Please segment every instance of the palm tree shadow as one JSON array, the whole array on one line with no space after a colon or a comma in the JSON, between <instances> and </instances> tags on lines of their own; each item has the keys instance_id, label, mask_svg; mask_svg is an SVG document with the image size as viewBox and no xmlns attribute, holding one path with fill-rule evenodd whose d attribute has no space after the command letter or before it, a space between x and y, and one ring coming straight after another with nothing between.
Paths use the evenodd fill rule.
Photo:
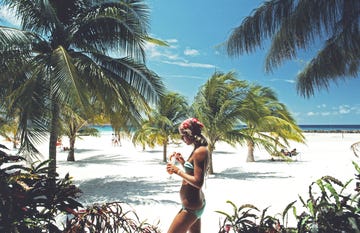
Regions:
<instances>
[{"instance_id":1,"label":"palm tree shadow","mask_svg":"<svg viewBox=\"0 0 360 233\"><path fill-rule=\"evenodd\" d=\"M240 169L236 168L229 168L218 174L215 174L214 178L223 179L235 179L244 180L263 179L269 179L276 178L285 179L290 177L292 176L286 176L282 175L277 172L243 172L238 170Z\"/></svg>"},{"instance_id":2,"label":"palm tree shadow","mask_svg":"<svg viewBox=\"0 0 360 233\"><path fill-rule=\"evenodd\" d=\"M77 185L84 194L78 200L86 205L95 203L104 202L120 201L132 205L142 205L158 203L163 204L179 204L179 202L173 200L172 195L178 189L179 185L178 180L167 180L163 182L159 181L150 181L145 178L138 178L138 177L131 179L120 178L115 176L109 177L91 179L81 182Z\"/></svg>"},{"instance_id":3,"label":"palm tree shadow","mask_svg":"<svg viewBox=\"0 0 360 233\"><path fill-rule=\"evenodd\" d=\"M58 164L61 165L68 165L70 162L72 166L79 167L85 167L88 165L95 164L104 165L108 165L111 160L111 163L124 163L131 162L131 160L127 158L120 155L107 155L99 154L92 156L84 158L79 157L81 156L76 157L76 153L75 156L76 161L58 161Z\"/></svg>"}]
</instances>

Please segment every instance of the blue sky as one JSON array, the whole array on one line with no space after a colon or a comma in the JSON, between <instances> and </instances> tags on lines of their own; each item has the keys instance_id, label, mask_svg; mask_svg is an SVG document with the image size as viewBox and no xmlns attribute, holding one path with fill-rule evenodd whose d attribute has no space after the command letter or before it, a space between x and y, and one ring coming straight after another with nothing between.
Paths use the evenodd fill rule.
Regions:
<instances>
[{"instance_id":1,"label":"blue sky","mask_svg":"<svg viewBox=\"0 0 360 233\"><path fill-rule=\"evenodd\" d=\"M271 74L266 74L263 67L267 48L258 49L256 53L242 56L238 58L229 58L221 46L225 42L232 31L247 16L264 1L260 0L197 0L193 1L185 0L144 0L150 6L150 34L154 37L168 42L170 47L161 47L149 44L146 49L147 55L147 66L163 78L165 85L169 90L178 92L186 97L190 103L200 88L215 71L228 72L233 71L237 73L238 78L272 88L277 94L280 101L286 105L293 115L298 124L360 124L360 78L341 80L338 84L332 83L328 91L324 89L316 92L314 97L307 99L298 95L296 91L295 80L297 74L317 51L316 47L308 51L301 51L299 59L286 62ZM9 14L5 9L0 8L0 19L6 19L11 23L16 23L13 14ZM5 22L0 20L0 24Z\"/></svg>"},{"instance_id":2,"label":"blue sky","mask_svg":"<svg viewBox=\"0 0 360 233\"><path fill-rule=\"evenodd\" d=\"M300 57L296 60L286 62L271 74L266 74L263 69L267 46L263 50L258 49L256 53L242 56L238 58L229 58L220 45L225 42L232 31L247 16L264 1L256 0L199 0L193 1L181 0L147 0L151 13L150 32L152 36L168 42L170 47L162 47L149 45L147 49L147 66L162 77L168 89L184 95L191 103L199 88L216 71L226 72L233 71L237 73L238 78L272 88L277 93L279 100L287 106L299 124L360 124L360 78L341 80L338 84L332 83L328 91L324 89L316 92L314 97L307 99L297 94L295 80L297 74L318 50L300 51Z\"/></svg>"}]
</instances>

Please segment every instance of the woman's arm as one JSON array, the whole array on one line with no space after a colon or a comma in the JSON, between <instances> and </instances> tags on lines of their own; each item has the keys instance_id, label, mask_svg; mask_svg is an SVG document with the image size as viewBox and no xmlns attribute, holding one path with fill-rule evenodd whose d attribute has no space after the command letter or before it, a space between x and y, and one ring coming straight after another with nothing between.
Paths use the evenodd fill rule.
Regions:
<instances>
[{"instance_id":1,"label":"woman's arm","mask_svg":"<svg viewBox=\"0 0 360 233\"><path fill-rule=\"evenodd\" d=\"M196 149L193 154L194 174L192 175L186 173L182 171L178 168L176 167L174 170L175 174L176 173L191 185L199 189L201 188L204 182L204 179L207 162L208 156L208 152L207 148L203 146Z\"/></svg>"}]
</instances>

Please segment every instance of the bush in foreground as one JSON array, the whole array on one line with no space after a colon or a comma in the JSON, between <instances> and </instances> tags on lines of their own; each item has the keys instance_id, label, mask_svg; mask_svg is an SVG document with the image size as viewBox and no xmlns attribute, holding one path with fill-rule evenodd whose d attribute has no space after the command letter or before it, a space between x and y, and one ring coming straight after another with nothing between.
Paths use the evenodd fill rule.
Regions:
<instances>
[{"instance_id":1,"label":"bush in foreground","mask_svg":"<svg viewBox=\"0 0 360 233\"><path fill-rule=\"evenodd\" d=\"M267 208L260 213L259 209L252 205L243 205L238 208L235 204L230 201L227 202L233 206L234 212L231 214L221 211L216 211L226 217L220 226L219 233L231 232L268 233L306 233L310 232L325 233L330 233L342 232L351 233L360 232L360 168L354 161L353 164L357 172L356 179L357 180L355 189L348 189L348 186L352 183L352 179L345 183L345 184L333 177L325 176L312 183L309 187L309 196L307 200L299 197L303 210L299 215L295 205L296 201L289 203L281 215L281 219L266 214ZM291 209L297 222L297 226L290 227L285 224L285 219L287 219Z\"/></svg>"},{"instance_id":2,"label":"bush in foreground","mask_svg":"<svg viewBox=\"0 0 360 233\"><path fill-rule=\"evenodd\" d=\"M34 164L29 167L16 163L24 159L22 157L8 155L5 151L6 147L0 144L0 232L5 233L15 233L19 232L23 233L61 232L74 233L93 232L100 233L104 232L153 233L158 233L157 227L140 221L134 211L123 209L124 203L115 202L100 205L96 204L92 206L84 208L76 199L80 195L81 191L74 185L71 178L68 174L63 179L56 179L55 186L55 190L52 189L51 183L47 176L48 168L48 161L38 164ZM61 215L67 216L65 223L60 224L56 222L56 218Z\"/></svg>"}]
</instances>

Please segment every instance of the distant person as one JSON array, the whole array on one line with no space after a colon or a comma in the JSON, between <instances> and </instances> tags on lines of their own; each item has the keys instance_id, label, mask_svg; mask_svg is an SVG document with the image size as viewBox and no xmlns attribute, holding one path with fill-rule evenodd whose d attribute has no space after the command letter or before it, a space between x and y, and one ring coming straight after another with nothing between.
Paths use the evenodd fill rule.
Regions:
<instances>
[{"instance_id":1,"label":"distant person","mask_svg":"<svg viewBox=\"0 0 360 233\"><path fill-rule=\"evenodd\" d=\"M298 153L296 148L294 148L290 153L290 158L292 156L296 156Z\"/></svg>"},{"instance_id":2,"label":"distant person","mask_svg":"<svg viewBox=\"0 0 360 233\"><path fill-rule=\"evenodd\" d=\"M118 135L113 133L112 136L112 145L115 146L119 146L120 145L119 141L119 137L117 136Z\"/></svg>"},{"instance_id":3,"label":"distant person","mask_svg":"<svg viewBox=\"0 0 360 233\"><path fill-rule=\"evenodd\" d=\"M204 126L202 123L195 118L189 118L180 124L179 131L183 141L188 145L194 145L194 149L186 161L180 153L175 152L169 157L173 157L183 166L184 172L179 168L170 162L167 165L167 172L170 174L176 174L183 178L180 190L180 196L182 207L175 217L169 228L168 233L185 233L188 231L192 233L201 233L201 216L203 213L206 203L204 194L202 190L209 160L208 143L204 136L202 135L201 131Z\"/></svg>"}]
</instances>

